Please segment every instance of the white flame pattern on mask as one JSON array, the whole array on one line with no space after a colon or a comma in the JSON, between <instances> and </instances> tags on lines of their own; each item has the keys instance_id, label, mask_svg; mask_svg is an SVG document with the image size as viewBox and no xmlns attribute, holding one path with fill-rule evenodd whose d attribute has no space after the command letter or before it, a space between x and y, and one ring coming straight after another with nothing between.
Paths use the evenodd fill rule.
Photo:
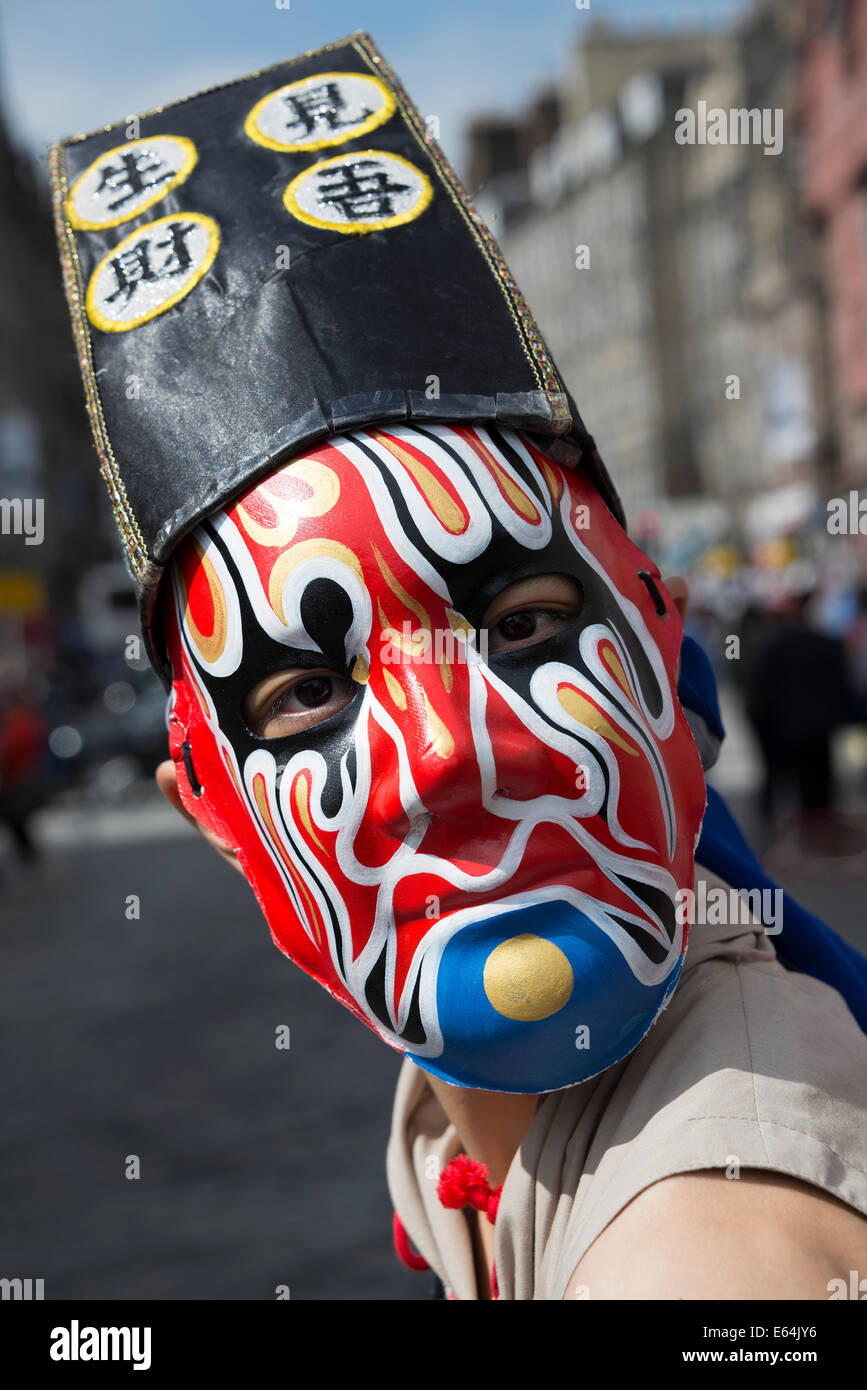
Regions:
<instances>
[{"instance_id":1,"label":"white flame pattern on mask","mask_svg":"<svg viewBox=\"0 0 867 1390\"><path fill-rule=\"evenodd\" d=\"M239 600L231 574L222 555L202 527L197 527L193 533L195 541L213 568L226 597L226 635L222 650L214 660L207 660L201 650L201 644L197 644L197 658L201 666L210 674L216 677L225 677L233 674L240 664L243 652L242 624ZM177 580L175 576L175 592L177 598ZM183 606L178 611L183 614Z\"/></svg>"},{"instance_id":2,"label":"white flame pattern on mask","mask_svg":"<svg viewBox=\"0 0 867 1390\"><path fill-rule=\"evenodd\" d=\"M402 730L367 684L355 728L356 776L353 788L345 753L341 762L342 805L332 818L320 805L328 767L314 750L296 753L283 769L279 790L276 759L265 749L249 754L242 772L219 726L207 691L208 723L246 790L249 810L310 941L316 940L299 895L271 843L252 790L255 776L263 776L269 807L279 810L282 845L321 911L334 968L377 1033L414 1055L434 1059L444 1051L436 1002L438 965L447 943L464 926L549 901L569 902L612 940L641 984L654 987L667 978L681 953L684 928L677 922L672 940L660 919L623 879L658 889L674 903L677 884L667 869L604 848L581 822L596 815L603 803L602 763L608 775L607 823L613 838L626 848L653 849L624 831L617 816L620 782L618 763L604 737L570 717L557 698L557 685L565 679L624 727L650 762L664 816L670 857L675 833L673 801L667 774L653 743L671 736L676 713L662 657L637 607L617 590L597 559L582 542L572 522L568 492L559 507L566 533L583 560L598 573L650 661L664 703L658 716L649 712L628 649L613 626L596 624L580 633L580 653L599 684L588 682L577 669L557 662L540 666L531 679L531 696L553 727L480 659L467 661L470 683L469 721L482 784L482 804L492 815L517 822L497 865L482 875L470 875L448 860L418 851L431 818L417 790ZM412 875L431 873L461 891L489 892L506 886L520 865L530 835L544 823L563 828L619 891L635 902L638 912L616 911L666 951L662 960L653 961L599 899L564 884L547 885L450 913L432 926L415 948L395 1009L396 936L393 903L396 887ZM339 584L353 605L347 661L368 651L372 622L371 599L349 565L316 556L290 570L282 595L287 624L281 624L269 603L253 561L231 518L220 512L211 520L235 562L259 623L274 640L311 650L320 650L304 630L299 610L304 587L314 578L328 577ZM588 790L574 799L548 794L518 803L497 794L495 759L485 718L488 688L497 692L531 734L551 748L590 768ZM411 829L384 866L365 866L355 856L354 841L365 815L372 785L368 728L372 719L393 742L397 758L400 801ZM391 472L425 541L445 559L464 564L484 550L492 536L490 518L446 452L425 439L422 444L459 490L472 522L461 536L445 532L427 508L396 457L365 435L358 435ZM309 811L315 829L336 833L335 852L341 872L353 883L378 888L374 925L365 944L354 958L349 914L341 893L296 830L290 798L295 777L303 771L310 777ZM538 524L521 523L470 446L446 426L427 426L427 432L448 440L466 462L486 504L524 544L539 549L551 539L551 519L490 438L485 443L540 517ZM361 474L395 551L448 604L452 600L444 581L406 536L381 474L350 435L328 440ZM364 986L385 948L384 994L393 1028L385 1027L366 1001ZM640 707L631 706L598 654L602 638L614 646ZM408 1043L402 1038L419 978L419 1010L426 1043ZM201 531L200 539L237 611L237 594L218 550ZM502 431L537 481L541 498L549 494L533 460L514 431ZM192 664L200 660L190 640L177 583L175 593L185 650ZM408 427L389 428L389 433L419 444L418 435ZM324 894L335 915L343 949L339 953Z\"/></svg>"}]
</instances>

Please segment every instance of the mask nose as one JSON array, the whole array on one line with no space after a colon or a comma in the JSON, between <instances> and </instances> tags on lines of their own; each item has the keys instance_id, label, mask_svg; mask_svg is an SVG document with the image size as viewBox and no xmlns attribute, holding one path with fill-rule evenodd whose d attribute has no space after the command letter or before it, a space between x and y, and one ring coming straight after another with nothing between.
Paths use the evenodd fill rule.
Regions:
<instances>
[{"instance_id":1,"label":"mask nose","mask_svg":"<svg viewBox=\"0 0 867 1390\"><path fill-rule=\"evenodd\" d=\"M407 693L407 703L397 723L407 757L391 737L378 728L371 746L371 812L378 824L397 838L404 839L412 823L440 816L456 823L478 818L483 802L482 776L467 709L459 699L444 702L438 711L419 685Z\"/></svg>"},{"instance_id":2,"label":"mask nose","mask_svg":"<svg viewBox=\"0 0 867 1390\"><path fill-rule=\"evenodd\" d=\"M515 726L501 727L493 733L492 740L494 748L494 792L497 797L517 802L531 801L540 796L552 793L567 797L574 795L578 785L575 766L570 760L558 754L516 721Z\"/></svg>"},{"instance_id":3,"label":"mask nose","mask_svg":"<svg viewBox=\"0 0 867 1390\"><path fill-rule=\"evenodd\" d=\"M401 760L394 741L380 732L371 765L377 769L371 791L371 809L378 823L402 840L413 822L433 816L476 831L485 812L496 811L498 800L523 803L551 793L571 800L581 793L574 762L549 747L522 724L505 700L488 687L483 703L464 680L457 680L445 699L435 688L429 695L421 681L408 682L406 706L397 722L407 750L407 765L401 778ZM411 775L414 796L406 773Z\"/></svg>"}]
</instances>

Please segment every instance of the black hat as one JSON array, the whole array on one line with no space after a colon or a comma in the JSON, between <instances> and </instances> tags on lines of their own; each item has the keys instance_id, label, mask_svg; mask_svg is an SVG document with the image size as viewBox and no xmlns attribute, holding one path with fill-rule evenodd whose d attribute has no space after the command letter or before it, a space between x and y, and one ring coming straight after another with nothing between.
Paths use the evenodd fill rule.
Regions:
<instances>
[{"instance_id":1,"label":"black hat","mask_svg":"<svg viewBox=\"0 0 867 1390\"><path fill-rule=\"evenodd\" d=\"M151 632L151 614L161 572L172 550L200 519L287 459L329 434L384 421L492 422L558 438L564 461L580 461L620 522L624 517L615 490L501 254L414 106L368 36L359 33L262 71L52 147L51 175L64 278L94 436L130 572L136 582L151 660L162 666Z\"/></svg>"}]
</instances>

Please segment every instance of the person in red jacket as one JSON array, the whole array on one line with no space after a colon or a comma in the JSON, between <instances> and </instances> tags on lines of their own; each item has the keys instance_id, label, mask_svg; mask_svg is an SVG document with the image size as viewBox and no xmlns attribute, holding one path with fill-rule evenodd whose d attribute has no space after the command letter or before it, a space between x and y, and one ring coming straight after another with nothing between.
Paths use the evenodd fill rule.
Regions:
<instances>
[{"instance_id":1,"label":"person in red jacket","mask_svg":"<svg viewBox=\"0 0 867 1390\"><path fill-rule=\"evenodd\" d=\"M21 859L31 861L38 857L38 851L30 831L29 819L44 799L44 778L47 747L47 728L43 717L28 699L23 687L13 687L4 697L0 694L0 820L8 827Z\"/></svg>"}]
</instances>

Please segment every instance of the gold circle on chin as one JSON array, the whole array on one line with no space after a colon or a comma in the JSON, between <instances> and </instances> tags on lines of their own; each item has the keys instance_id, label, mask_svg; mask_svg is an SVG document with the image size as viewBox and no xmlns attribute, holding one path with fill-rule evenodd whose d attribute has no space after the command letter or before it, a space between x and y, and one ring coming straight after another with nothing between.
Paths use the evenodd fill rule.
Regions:
<instances>
[{"instance_id":1,"label":"gold circle on chin","mask_svg":"<svg viewBox=\"0 0 867 1390\"><path fill-rule=\"evenodd\" d=\"M518 1021L538 1021L551 1016L563 1008L570 998L575 983L572 968L563 951L551 941L530 933L523 933L501 943L492 950L485 964L483 980L486 995L493 1008L502 1016Z\"/></svg>"}]
</instances>

